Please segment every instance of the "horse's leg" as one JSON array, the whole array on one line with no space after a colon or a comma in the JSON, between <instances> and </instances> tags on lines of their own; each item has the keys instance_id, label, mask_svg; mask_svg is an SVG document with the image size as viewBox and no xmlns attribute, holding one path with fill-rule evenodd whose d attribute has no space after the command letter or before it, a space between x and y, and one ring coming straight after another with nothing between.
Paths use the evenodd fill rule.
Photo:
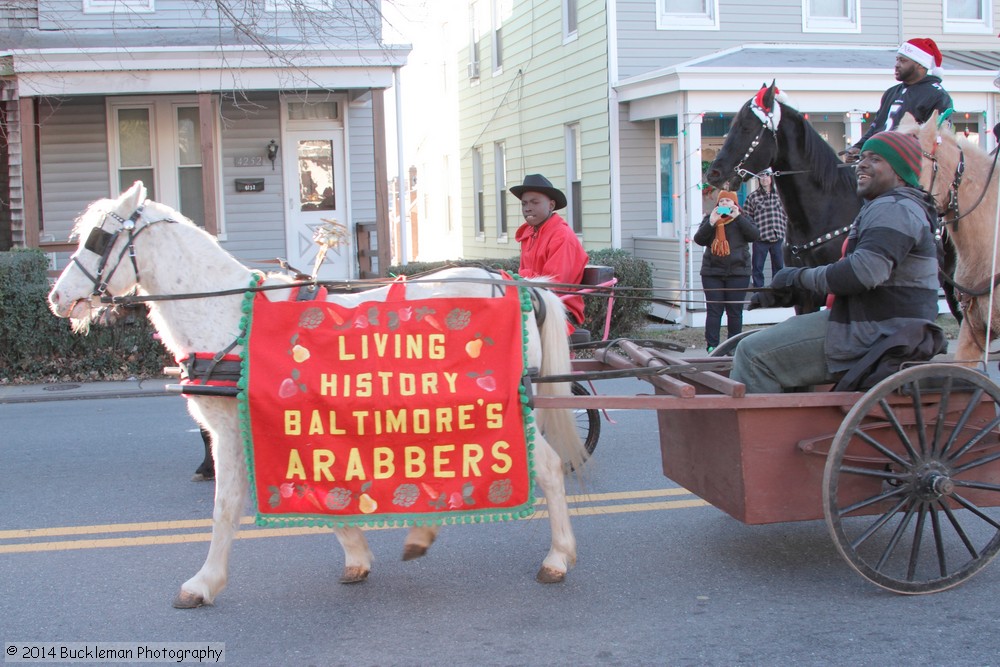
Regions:
<instances>
[{"instance_id":1,"label":"horse's leg","mask_svg":"<svg viewBox=\"0 0 1000 667\"><path fill-rule=\"evenodd\" d=\"M534 453L535 469L535 477L545 496L551 529L551 547L535 579L542 583L558 583L563 581L568 570L576 561L576 543L570 522L565 488L563 467L561 459L545 438L536 432Z\"/></svg>"},{"instance_id":2,"label":"horse's leg","mask_svg":"<svg viewBox=\"0 0 1000 667\"><path fill-rule=\"evenodd\" d=\"M985 336L985 329L977 332L981 319L973 315L972 308L965 315L961 323L955 349L954 360L958 362L965 362L969 366L974 366L976 361L983 355L982 345L981 343Z\"/></svg>"},{"instance_id":3,"label":"horse's leg","mask_svg":"<svg viewBox=\"0 0 1000 667\"><path fill-rule=\"evenodd\" d=\"M345 565L340 583L349 584L362 582L366 580L371 570L373 556L363 531L356 527L334 528L334 532L343 549L345 556Z\"/></svg>"},{"instance_id":4,"label":"horse's leg","mask_svg":"<svg viewBox=\"0 0 1000 667\"><path fill-rule=\"evenodd\" d=\"M242 441L240 435L235 401L227 398L214 398L192 407L192 412L214 434L212 438L216 471L216 485L212 537L206 561L196 575L184 583L173 602L173 606L179 608L192 608L211 603L226 585L228 576L228 561L232 543L238 530L248 491L248 483Z\"/></svg>"},{"instance_id":5,"label":"horse's leg","mask_svg":"<svg viewBox=\"0 0 1000 667\"><path fill-rule=\"evenodd\" d=\"M436 525L428 526L416 526L410 529L404 543L403 561L409 561L424 556L431 545L435 540L440 527Z\"/></svg>"}]
</instances>

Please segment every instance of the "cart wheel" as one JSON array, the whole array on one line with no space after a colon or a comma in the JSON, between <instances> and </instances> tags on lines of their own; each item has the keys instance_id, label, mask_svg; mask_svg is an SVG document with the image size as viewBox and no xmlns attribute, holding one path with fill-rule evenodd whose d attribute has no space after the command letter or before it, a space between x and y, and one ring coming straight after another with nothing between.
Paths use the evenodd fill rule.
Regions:
<instances>
[{"instance_id":1,"label":"cart wheel","mask_svg":"<svg viewBox=\"0 0 1000 667\"><path fill-rule=\"evenodd\" d=\"M579 433L589 457L596 448L601 428L599 409L577 409L574 413ZM583 384L574 381L571 386L573 395L578 396L588 396L592 394Z\"/></svg>"},{"instance_id":2,"label":"cart wheel","mask_svg":"<svg viewBox=\"0 0 1000 667\"><path fill-rule=\"evenodd\" d=\"M734 353L739 342L748 336L760 331L762 329L748 329L733 337L728 338L712 351L708 356L715 357L732 356Z\"/></svg>"},{"instance_id":3,"label":"cart wheel","mask_svg":"<svg viewBox=\"0 0 1000 667\"><path fill-rule=\"evenodd\" d=\"M1000 422L1000 388L986 376L969 368L944 364L927 364L902 370L873 387L849 411L834 438L825 466L823 494L825 520L839 552L858 573L884 589L906 594L923 594L949 589L979 572L1000 550L1000 443L997 426Z\"/></svg>"}]
</instances>

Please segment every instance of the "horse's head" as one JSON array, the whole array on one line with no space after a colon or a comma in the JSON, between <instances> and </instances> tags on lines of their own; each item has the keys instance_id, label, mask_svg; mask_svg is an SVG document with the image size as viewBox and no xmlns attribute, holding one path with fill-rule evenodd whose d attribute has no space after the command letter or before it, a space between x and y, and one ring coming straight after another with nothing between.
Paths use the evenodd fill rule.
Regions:
<instances>
[{"instance_id":1,"label":"horse's head","mask_svg":"<svg viewBox=\"0 0 1000 667\"><path fill-rule=\"evenodd\" d=\"M146 197L146 189L140 180L116 199L104 199L93 202L77 220L71 237L80 239L80 244L48 296L51 310L56 316L71 319L75 330L86 331L92 321L99 321L107 306L101 302L101 296L126 294L135 288L138 280L134 256L129 257L134 236L141 227L137 223L141 217L143 203Z\"/></svg>"},{"instance_id":2,"label":"horse's head","mask_svg":"<svg viewBox=\"0 0 1000 667\"><path fill-rule=\"evenodd\" d=\"M778 151L776 136L781 117L781 103L787 100L773 82L770 86L763 85L756 95L745 103L735 117L722 147L706 172L705 179L710 185L722 189L729 189L772 166Z\"/></svg>"},{"instance_id":3,"label":"horse's head","mask_svg":"<svg viewBox=\"0 0 1000 667\"><path fill-rule=\"evenodd\" d=\"M945 215L953 198L957 206L957 193L952 194L953 177L959 162L960 150L954 133L940 130L938 112L934 111L931 117L923 124L918 124L911 115L906 114L897 129L902 132L913 134L918 138L922 154L920 180L921 187L932 196L939 214Z\"/></svg>"}]
</instances>

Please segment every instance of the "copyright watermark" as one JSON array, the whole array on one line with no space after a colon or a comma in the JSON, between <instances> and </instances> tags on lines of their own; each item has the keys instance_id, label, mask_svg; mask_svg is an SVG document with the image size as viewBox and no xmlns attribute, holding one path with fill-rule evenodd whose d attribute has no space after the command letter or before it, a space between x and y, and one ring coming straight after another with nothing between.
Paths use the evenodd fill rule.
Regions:
<instances>
[{"instance_id":1,"label":"copyright watermark","mask_svg":"<svg viewBox=\"0 0 1000 667\"><path fill-rule=\"evenodd\" d=\"M143 662L192 664L197 663L225 663L225 642L189 643L141 642L6 642L4 652L5 662L62 663L82 662L129 663Z\"/></svg>"}]
</instances>

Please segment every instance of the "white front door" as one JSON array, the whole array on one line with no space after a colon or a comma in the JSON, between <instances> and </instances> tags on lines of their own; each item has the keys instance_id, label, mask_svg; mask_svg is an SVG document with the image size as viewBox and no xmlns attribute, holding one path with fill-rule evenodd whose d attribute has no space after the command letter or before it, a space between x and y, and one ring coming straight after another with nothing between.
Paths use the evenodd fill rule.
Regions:
<instances>
[{"instance_id":1,"label":"white front door","mask_svg":"<svg viewBox=\"0 0 1000 667\"><path fill-rule=\"evenodd\" d=\"M286 250L289 264L305 273L312 273L321 247L315 240L318 234L326 241L328 249L315 277L324 280L346 280L352 277L355 262L353 232L349 219L345 166L344 127L319 130L290 129L286 126L282 147L286 201Z\"/></svg>"}]
</instances>

